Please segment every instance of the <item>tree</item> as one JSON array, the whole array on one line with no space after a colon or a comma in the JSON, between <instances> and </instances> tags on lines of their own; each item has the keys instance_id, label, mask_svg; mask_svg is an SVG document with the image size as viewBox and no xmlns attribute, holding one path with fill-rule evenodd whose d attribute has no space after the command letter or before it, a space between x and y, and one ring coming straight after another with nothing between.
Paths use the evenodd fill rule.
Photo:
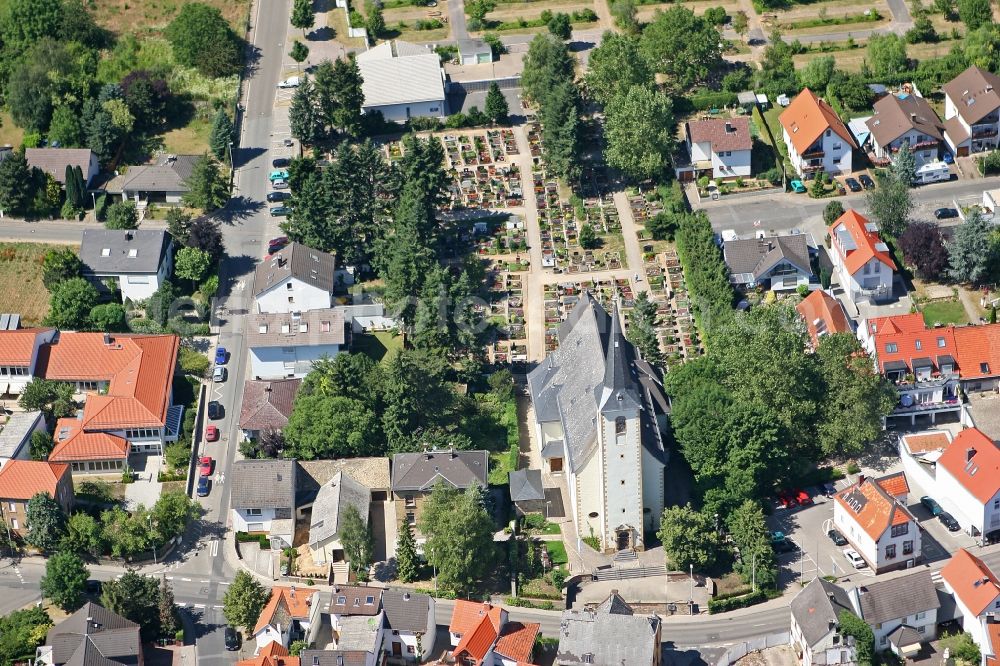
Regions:
<instances>
[{"instance_id":1,"label":"tree","mask_svg":"<svg viewBox=\"0 0 1000 666\"><path fill-rule=\"evenodd\" d=\"M605 158L608 164L621 170L633 179L644 180L662 175L671 162L674 145L672 129L674 124L672 102L667 96L644 86L633 86L614 100L606 110L605 135L607 143Z\"/></svg>"},{"instance_id":2,"label":"tree","mask_svg":"<svg viewBox=\"0 0 1000 666\"><path fill-rule=\"evenodd\" d=\"M986 70L994 71L1000 67L1000 29L996 24L988 23L975 30L968 31L964 37L963 44L962 60Z\"/></svg>"},{"instance_id":3,"label":"tree","mask_svg":"<svg viewBox=\"0 0 1000 666\"><path fill-rule=\"evenodd\" d=\"M161 635L168 636L174 635L178 631L177 610L175 604L172 588L168 583L165 576L161 577L158 599L158 618Z\"/></svg>"},{"instance_id":4,"label":"tree","mask_svg":"<svg viewBox=\"0 0 1000 666\"><path fill-rule=\"evenodd\" d=\"M412 526L408 521L404 521L398 534L396 551L397 577L402 583L409 583L417 579L418 573L418 562Z\"/></svg>"},{"instance_id":5,"label":"tree","mask_svg":"<svg viewBox=\"0 0 1000 666\"><path fill-rule=\"evenodd\" d=\"M302 41L295 39L291 49L289 55L299 66L309 57L309 48Z\"/></svg>"},{"instance_id":6,"label":"tree","mask_svg":"<svg viewBox=\"0 0 1000 666\"><path fill-rule=\"evenodd\" d=\"M799 89L798 78L793 59L794 52L791 46L783 40L779 31L775 29L771 33L768 46L765 48L762 69L756 73L756 82L755 87L762 90L772 97L784 93L789 93Z\"/></svg>"},{"instance_id":7,"label":"tree","mask_svg":"<svg viewBox=\"0 0 1000 666\"><path fill-rule=\"evenodd\" d=\"M176 245L183 246L187 245L189 237L189 227L192 221L191 215L183 212L182 208L172 207L168 209L166 217L167 230Z\"/></svg>"},{"instance_id":8,"label":"tree","mask_svg":"<svg viewBox=\"0 0 1000 666\"><path fill-rule=\"evenodd\" d=\"M86 581L89 577L89 571L77 555L67 551L55 552L46 562L46 573L40 581L40 588L44 596L65 611L70 612L79 608L82 603Z\"/></svg>"},{"instance_id":9,"label":"tree","mask_svg":"<svg viewBox=\"0 0 1000 666\"><path fill-rule=\"evenodd\" d=\"M326 127L343 132L352 137L358 136L361 130L361 108L364 98L361 75L356 62L353 58L343 58L332 62L325 60L317 67L315 75L315 93L313 105L319 108L321 132L325 132Z\"/></svg>"},{"instance_id":10,"label":"tree","mask_svg":"<svg viewBox=\"0 0 1000 666\"><path fill-rule=\"evenodd\" d=\"M50 290L63 281L80 276L82 269L82 263L77 254L72 248L67 247L59 249L49 249L44 255L42 263L42 280L45 287Z\"/></svg>"},{"instance_id":11,"label":"tree","mask_svg":"<svg viewBox=\"0 0 1000 666\"><path fill-rule=\"evenodd\" d=\"M31 459L37 461L46 461L54 446L53 437L46 431L40 430L32 433L29 446Z\"/></svg>"},{"instance_id":12,"label":"tree","mask_svg":"<svg viewBox=\"0 0 1000 666\"><path fill-rule=\"evenodd\" d=\"M666 76L666 89L668 93L675 94L688 90L694 85L706 80L723 67L720 36L717 29L702 17L697 16L690 10L678 4L665 11L657 13L653 20L643 31L640 42L641 48L654 70Z\"/></svg>"},{"instance_id":13,"label":"tree","mask_svg":"<svg viewBox=\"0 0 1000 666\"><path fill-rule=\"evenodd\" d=\"M0 663L4 664L23 663L31 663L36 655L36 649L44 643L48 631L52 626L52 621L44 608L36 606L26 609L13 611L9 614L0 618Z\"/></svg>"},{"instance_id":14,"label":"tree","mask_svg":"<svg viewBox=\"0 0 1000 666\"><path fill-rule=\"evenodd\" d=\"M872 666L875 662L875 647L873 630L867 623L849 610L840 610L838 617L839 630L842 635L853 637L856 651L857 663L861 666Z\"/></svg>"},{"instance_id":15,"label":"tree","mask_svg":"<svg viewBox=\"0 0 1000 666\"><path fill-rule=\"evenodd\" d=\"M471 0L465 3L465 9L466 13L471 20L482 24L488 13L496 8L496 3L492 0Z\"/></svg>"},{"instance_id":16,"label":"tree","mask_svg":"<svg viewBox=\"0 0 1000 666\"><path fill-rule=\"evenodd\" d=\"M160 635L160 615L159 611L160 587L155 577L140 575L134 569L128 568L118 579L104 582L102 587L101 606L139 625L143 642L152 641Z\"/></svg>"},{"instance_id":17,"label":"tree","mask_svg":"<svg viewBox=\"0 0 1000 666\"><path fill-rule=\"evenodd\" d=\"M833 75L835 67L835 60L833 56L822 56L810 60L806 66L799 75L802 86L809 88L814 91L822 91L826 89Z\"/></svg>"},{"instance_id":18,"label":"tree","mask_svg":"<svg viewBox=\"0 0 1000 666\"><path fill-rule=\"evenodd\" d=\"M522 79L522 86L525 93L529 98L541 104L551 93L558 84L573 81L575 62L566 45L551 34L539 34L534 37L524 60Z\"/></svg>"},{"instance_id":19,"label":"tree","mask_svg":"<svg viewBox=\"0 0 1000 666\"><path fill-rule=\"evenodd\" d=\"M920 16L915 19L913 27L908 30L905 34L905 41L908 43L933 43L937 41L939 37L930 18L926 16Z\"/></svg>"},{"instance_id":20,"label":"tree","mask_svg":"<svg viewBox=\"0 0 1000 666\"><path fill-rule=\"evenodd\" d=\"M290 130L293 136L308 145L315 145L324 137L323 117L320 112L316 90L309 78L305 77L296 90L293 96L289 116Z\"/></svg>"},{"instance_id":21,"label":"tree","mask_svg":"<svg viewBox=\"0 0 1000 666\"><path fill-rule=\"evenodd\" d=\"M598 239L596 234L592 225L585 223L581 225L579 232L578 241L581 247L585 249L593 249L597 247L598 243Z\"/></svg>"},{"instance_id":22,"label":"tree","mask_svg":"<svg viewBox=\"0 0 1000 666\"><path fill-rule=\"evenodd\" d=\"M653 73L641 52L639 39L630 35L623 35L608 31L604 36L599 46L591 52L588 63L588 69L585 80L590 95L603 105L608 106L611 101L635 86L653 87Z\"/></svg>"},{"instance_id":23,"label":"tree","mask_svg":"<svg viewBox=\"0 0 1000 666\"><path fill-rule=\"evenodd\" d=\"M178 250L175 260L175 273L177 277L187 279L194 283L201 281L208 271L211 264L211 256L206 252L197 248L185 247Z\"/></svg>"},{"instance_id":24,"label":"tree","mask_svg":"<svg viewBox=\"0 0 1000 666\"><path fill-rule=\"evenodd\" d=\"M656 534L662 541L665 554L671 570L687 571L692 564L701 571L708 567L715 561L719 547L717 530L712 517L696 511L689 505L666 508L661 518L660 531Z\"/></svg>"},{"instance_id":25,"label":"tree","mask_svg":"<svg viewBox=\"0 0 1000 666\"><path fill-rule=\"evenodd\" d=\"M55 419L66 417L74 412L76 408L73 399L73 385L65 382L61 382L35 377L24 387L17 404L26 411L42 411L47 417Z\"/></svg>"},{"instance_id":26,"label":"tree","mask_svg":"<svg viewBox=\"0 0 1000 666\"><path fill-rule=\"evenodd\" d=\"M136 205L133 200L129 199L123 201L114 203L108 208L105 226L107 229L118 230L132 230L138 228L138 213Z\"/></svg>"},{"instance_id":27,"label":"tree","mask_svg":"<svg viewBox=\"0 0 1000 666\"><path fill-rule=\"evenodd\" d=\"M186 181L189 191L185 193L183 199L185 204L210 212L224 206L229 197L229 188L227 180L220 170L219 164L206 152L194 163L191 174Z\"/></svg>"},{"instance_id":28,"label":"tree","mask_svg":"<svg viewBox=\"0 0 1000 666\"><path fill-rule=\"evenodd\" d=\"M615 0L610 7L610 11L614 19L615 25L626 33L632 35L637 34L640 30L640 25L637 19L637 12L635 0Z\"/></svg>"},{"instance_id":29,"label":"tree","mask_svg":"<svg viewBox=\"0 0 1000 666\"><path fill-rule=\"evenodd\" d=\"M77 330L87 326L91 309L98 303L99 295L95 287L84 278L71 278L56 285L51 292L50 301L50 312L46 319L48 325L65 330Z\"/></svg>"},{"instance_id":30,"label":"tree","mask_svg":"<svg viewBox=\"0 0 1000 666\"><path fill-rule=\"evenodd\" d=\"M55 550L66 529L66 517L59 503L47 492L38 492L27 502L26 519L28 529L25 539L26 543L42 551L49 552Z\"/></svg>"},{"instance_id":31,"label":"tree","mask_svg":"<svg viewBox=\"0 0 1000 666\"><path fill-rule=\"evenodd\" d=\"M195 68L206 76L213 77L230 76L238 73L242 62L242 41L235 33L217 8L198 2L191 2L183 5L179 13L167 27L165 34L173 49L174 58L183 66Z\"/></svg>"},{"instance_id":32,"label":"tree","mask_svg":"<svg viewBox=\"0 0 1000 666\"><path fill-rule=\"evenodd\" d=\"M93 307L90 312L89 317L90 326L95 330L107 332L124 332L128 330L127 313L123 305L119 303L105 303Z\"/></svg>"},{"instance_id":33,"label":"tree","mask_svg":"<svg viewBox=\"0 0 1000 666\"><path fill-rule=\"evenodd\" d=\"M827 226L831 225L844 214L844 209L842 204L838 201L834 200L829 202L825 207L823 213L823 220Z\"/></svg>"},{"instance_id":34,"label":"tree","mask_svg":"<svg viewBox=\"0 0 1000 666\"><path fill-rule=\"evenodd\" d=\"M957 4L958 14L961 21L965 24L969 31L976 30L982 26L992 23L993 17L991 4L989 0L958 0Z\"/></svg>"},{"instance_id":35,"label":"tree","mask_svg":"<svg viewBox=\"0 0 1000 666\"><path fill-rule=\"evenodd\" d=\"M927 222L915 222L910 224L898 239L898 244L907 263L915 267L920 278L927 280L935 280L947 272L949 265L949 254L938 226Z\"/></svg>"},{"instance_id":36,"label":"tree","mask_svg":"<svg viewBox=\"0 0 1000 666\"><path fill-rule=\"evenodd\" d=\"M643 359L658 366L664 362L656 332L657 312L657 306L654 302L650 301L646 292L640 292L636 297L631 315L628 321L627 337L640 351Z\"/></svg>"},{"instance_id":37,"label":"tree","mask_svg":"<svg viewBox=\"0 0 1000 666\"><path fill-rule=\"evenodd\" d=\"M909 186L913 181L916 169L916 159L910 148L908 141L904 141L899 149L894 156L889 169L896 180Z\"/></svg>"},{"instance_id":38,"label":"tree","mask_svg":"<svg viewBox=\"0 0 1000 666\"><path fill-rule=\"evenodd\" d=\"M169 280L165 280L158 288L156 292L147 300L145 310L146 317L155 322L161 326L165 325L171 314L171 310L178 295L177 291Z\"/></svg>"},{"instance_id":39,"label":"tree","mask_svg":"<svg viewBox=\"0 0 1000 666\"><path fill-rule=\"evenodd\" d=\"M549 32L558 38L564 41L569 40L572 35L572 27L571 18L569 14L562 12L556 12L547 23L547 28Z\"/></svg>"},{"instance_id":40,"label":"tree","mask_svg":"<svg viewBox=\"0 0 1000 666\"><path fill-rule=\"evenodd\" d=\"M539 115L542 125L542 142L543 158L546 165L552 172L569 181L575 181L579 175L580 127L579 93L577 87L570 79L555 86L542 101Z\"/></svg>"},{"instance_id":41,"label":"tree","mask_svg":"<svg viewBox=\"0 0 1000 666\"><path fill-rule=\"evenodd\" d=\"M967 282L977 286L987 281L990 277L990 269L994 261L995 249L990 240L990 224L977 212L971 212L962 224L956 228L952 242L947 245L950 267L949 274L951 278L959 282Z\"/></svg>"},{"instance_id":42,"label":"tree","mask_svg":"<svg viewBox=\"0 0 1000 666\"><path fill-rule=\"evenodd\" d=\"M891 33L871 35L868 44L868 56L867 63L873 75L877 77L889 76L894 73L907 70L907 57L905 41L898 35Z\"/></svg>"},{"instance_id":43,"label":"tree","mask_svg":"<svg viewBox=\"0 0 1000 666\"><path fill-rule=\"evenodd\" d=\"M50 143L56 143L64 147L77 147L83 144L84 140L83 131L78 113L68 105L63 104L56 107L53 111L48 130L48 139Z\"/></svg>"},{"instance_id":44,"label":"tree","mask_svg":"<svg viewBox=\"0 0 1000 666\"><path fill-rule=\"evenodd\" d=\"M507 101L498 85L494 80L490 85L485 102L485 112L491 123L496 124L504 124L508 121L509 109Z\"/></svg>"},{"instance_id":45,"label":"tree","mask_svg":"<svg viewBox=\"0 0 1000 666\"><path fill-rule=\"evenodd\" d=\"M75 173L72 165L67 164L64 174L66 201L78 209L83 207L83 193L75 177Z\"/></svg>"},{"instance_id":46,"label":"tree","mask_svg":"<svg viewBox=\"0 0 1000 666\"><path fill-rule=\"evenodd\" d=\"M742 38L744 38L748 32L749 28L748 16L745 11L740 10L734 13L731 19L731 28Z\"/></svg>"},{"instance_id":47,"label":"tree","mask_svg":"<svg viewBox=\"0 0 1000 666\"><path fill-rule=\"evenodd\" d=\"M882 233L894 238L900 236L908 226L913 204L909 184L898 180L891 175L880 178L879 187L868 191L866 198L871 215L878 224Z\"/></svg>"},{"instance_id":48,"label":"tree","mask_svg":"<svg viewBox=\"0 0 1000 666\"><path fill-rule=\"evenodd\" d=\"M60 550L66 550L91 558L96 558L102 553L104 544L100 523L92 516L83 512L79 512L72 515L67 522L67 532L60 543Z\"/></svg>"},{"instance_id":49,"label":"tree","mask_svg":"<svg viewBox=\"0 0 1000 666\"><path fill-rule=\"evenodd\" d=\"M304 37L306 29L311 29L315 23L315 13L313 7L312 0L294 0L290 20L292 26L302 30Z\"/></svg>"},{"instance_id":50,"label":"tree","mask_svg":"<svg viewBox=\"0 0 1000 666\"><path fill-rule=\"evenodd\" d=\"M56 37L62 24L64 13L63 3L59 0L14 0L6 6L1 26L5 45L11 53L24 53L32 45L45 37Z\"/></svg>"},{"instance_id":51,"label":"tree","mask_svg":"<svg viewBox=\"0 0 1000 666\"><path fill-rule=\"evenodd\" d=\"M468 593L493 565L492 554L494 546L492 538L494 527L492 519L485 508L482 488L474 486L463 492L448 484L438 483L433 488L420 517L420 531L427 536L424 549L428 561L435 566L438 572L438 583L444 589L460 593Z\"/></svg>"},{"instance_id":52,"label":"tree","mask_svg":"<svg viewBox=\"0 0 1000 666\"><path fill-rule=\"evenodd\" d=\"M233 123L225 109L219 108L214 117L209 140L210 152L217 160L221 161L226 160L229 147L232 143L234 132L234 128ZM295 44L301 44L297 40Z\"/></svg>"},{"instance_id":53,"label":"tree","mask_svg":"<svg viewBox=\"0 0 1000 666\"><path fill-rule=\"evenodd\" d=\"M26 212L26 207L33 196L33 188L31 184L31 175L23 151L15 151L0 163L0 211L9 214L17 214Z\"/></svg>"},{"instance_id":54,"label":"tree","mask_svg":"<svg viewBox=\"0 0 1000 666\"><path fill-rule=\"evenodd\" d=\"M346 559L350 562L351 566L360 577L366 578L373 559L373 539L367 516L362 517L355 505L348 505L343 512L339 529L339 535Z\"/></svg>"},{"instance_id":55,"label":"tree","mask_svg":"<svg viewBox=\"0 0 1000 666\"><path fill-rule=\"evenodd\" d=\"M154 532L151 536L154 542L159 545L178 535L183 533L189 522L196 519L200 513L200 504L188 497L185 493L176 490L164 492L156 502L149 514Z\"/></svg>"},{"instance_id":56,"label":"tree","mask_svg":"<svg viewBox=\"0 0 1000 666\"><path fill-rule=\"evenodd\" d=\"M385 454L385 446L375 413L362 402L348 397L311 394L298 396L284 431L286 442L286 454L304 460L381 455Z\"/></svg>"},{"instance_id":57,"label":"tree","mask_svg":"<svg viewBox=\"0 0 1000 666\"><path fill-rule=\"evenodd\" d=\"M218 221L207 216L201 216L192 220L188 225L186 246L206 251L210 256L212 264L218 261L223 256L224 248L221 229Z\"/></svg>"},{"instance_id":58,"label":"tree","mask_svg":"<svg viewBox=\"0 0 1000 666\"><path fill-rule=\"evenodd\" d=\"M726 523L732 541L739 549L740 556L736 568L745 582L755 583L757 587L771 587L776 583L777 577L774 550L771 545L769 530L760 503L747 499L729 514Z\"/></svg>"},{"instance_id":59,"label":"tree","mask_svg":"<svg viewBox=\"0 0 1000 666\"><path fill-rule=\"evenodd\" d=\"M129 513L119 506L101 513L102 535L104 540L110 550L112 557L124 558L133 556L139 553L148 551L153 545L153 536L150 530L149 511L141 505L133 513Z\"/></svg>"},{"instance_id":60,"label":"tree","mask_svg":"<svg viewBox=\"0 0 1000 666\"><path fill-rule=\"evenodd\" d=\"M253 628L256 624L262 611L270 596L270 592L263 587L253 576L244 570L240 570L236 574L223 599L223 613L228 623L233 626L249 628Z\"/></svg>"},{"instance_id":61,"label":"tree","mask_svg":"<svg viewBox=\"0 0 1000 666\"><path fill-rule=\"evenodd\" d=\"M384 35L386 28L384 17L381 8L373 3L370 3L370 7L366 9L367 13L365 25L368 34L373 42Z\"/></svg>"}]
</instances>

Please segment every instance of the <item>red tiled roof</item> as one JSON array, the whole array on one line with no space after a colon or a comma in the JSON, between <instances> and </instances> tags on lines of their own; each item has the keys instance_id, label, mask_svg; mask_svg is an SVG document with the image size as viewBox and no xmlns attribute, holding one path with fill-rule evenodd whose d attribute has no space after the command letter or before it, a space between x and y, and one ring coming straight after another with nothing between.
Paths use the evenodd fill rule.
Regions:
<instances>
[{"instance_id":1,"label":"red tiled roof","mask_svg":"<svg viewBox=\"0 0 1000 666\"><path fill-rule=\"evenodd\" d=\"M1000 375L1000 323L959 327L954 327L954 333L958 354L957 360L961 377L967 379L990 376Z\"/></svg>"},{"instance_id":2,"label":"red tiled roof","mask_svg":"<svg viewBox=\"0 0 1000 666\"><path fill-rule=\"evenodd\" d=\"M77 425L69 434L65 440L57 441L49 457L49 461L64 462L102 460L118 460L127 459L129 448L128 442L123 438L103 432L85 432ZM79 424L75 419L60 419L59 424L69 421L74 421ZM57 437L59 431L57 425Z\"/></svg>"},{"instance_id":3,"label":"red tiled roof","mask_svg":"<svg viewBox=\"0 0 1000 666\"><path fill-rule=\"evenodd\" d=\"M278 642L272 641L262 648L255 658L238 661L236 666L300 666L300 657L290 657L288 650Z\"/></svg>"},{"instance_id":4,"label":"red tiled roof","mask_svg":"<svg viewBox=\"0 0 1000 666\"><path fill-rule=\"evenodd\" d=\"M987 635L990 645L990 651L993 656L986 657L986 666L998 666L1000 663L1000 638L1000 623L995 622L987 623Z\"/></svg>"},{"instance_id":5,"label":"red tiled roof","mask_svg":"<svg viewBox=\"0 0 1000 666\"><path fill-rule=\"evenodd\" d=\"M964 548L960 548L942 569L940 574L966 608L977 615L981 615L1000 595L1000 582L991 570L978 558L969 553Z\"/></svg>"},{"instance_id":6,"label":"red tiled roof","mask_svg":"<svg viewBox=\"0 0 1000 666\"><path fill-rule=\"evenodd\" d=\"M829 229L830 237L837 239L837 230L843 228L852 238L856 249L845 251L838 247L838 251L842 254L845 266L851 275L857 273L870 259L875 258L892 270L896 271L896 266L887 249L881 250L876 246L883 242L877 231L871 231L865 226L869 224L868 219L851 209L847 211L832 224Z\"/></svg>"},{"instance_id":7,"label":"red tiled roof","mask_svg":"<svg viewBox=\"0 0 1000 666\"><path fill-rule=\"evenodd\" d=\"M873 323L876 331L874 336L875 348L880 371L885 371L886 364L892 361L903 361L911 371L913 367L912 359L925 358L930 359L935 369L939 370L937 356L951 356L961 369L953 327L927 328L920 313L914 313L897 317L888 317L869 323L871 329ZM919 322L919 328L915 325Z\"/></svg>"},{"instance_id":8,"label":"red tiled roof","mask_svg":"<svg viewBox=\"0 0 1000 666\"><path fill-rule=\"evenodd\" d=\"M852 147L856 147L855 141L847 128L830 106L806 87L792 101L779 117L779 121L787 133L797 153L802 155L829 127Z\"/></svg>"},{"instance_id":9,"label":"red tiled roof","mask_svg":"<svg viewBox=\"0 0 1000 666\"><path fill-rule=\"evenodd\" d=\"M41 333L53 330L48 328L29 328L25 329L0 331L0 365L26 366L30 364L37 336Z\"/></svg>"},{"instance_id":10,"label":"red tiled roof","mask_svg":"<svg viewBox=\"0 0 1000 666\"><path fill-rule=\"evenodd\" d=\"M261 614L253 633L256 634L270 624L279 608L283 607L293 619L309 619L311 605L308 601L319 591L315 590L305 590L297 588L293 592L292 587L276 586L271 589L270 599ZM313 601L318 603L318 599Z\"/></svg>"},{"instance_id":11,"label":"red tiled roof","mask_svg":"<svg viewBox=\"0 0 1000 666\"><path fill-rule=\"evenodd\" d=\"M815 290L796 305L796 309L805 321L810 338L814 346L818 345L820 334L851 333L851 327L846 314L840 302L825 291Z\"/></svg>"},{"instance_id":12,"label":"red tiled roof","mask_svg":"<svg viewBox=\"0 0 1000 666\"><path fill-rule=\"evenodd\" d=\"M991 500L1000 488L1000 448L986 435L976 428L968 428L959 433L938 460L938 465L944 467L956 480L961 485L981 503L985 504Z\"/></svg>"},{"instance_id":13,"label":"red tiled roof","mask_svg":"<svg viewBox=\"0 0 1000 666\"><path fill-rule=\"evenodd\" d=\"M699 143L710 142L712 152L742 150L752 150L752 138L749 126L749 117L737 117L726 119L711 119L692 121L687 123L688 134L692 143Z\"/></svg>"},{"instance_id":14,"label":"red tiled roof","mask_svg":"<svg viewBox=\"0 0 1000 666\"><path fill-rule=\"evenodd\" d=\"M530 661L536 638L540 629L540 625L536 623L507 622L503 627L494 649L499 654L513 661L522 662Z\"/></svg>"},{"instance_id":15,"label":"red tiled roof","mask_svg":"<svg viewBox=\"0 0 1000 666\"><path fill-rule=\"evenodd\" d=\"M57 495L58 485L64 474L68 473L69 465L60 463L11 459L0 471L0 499L7 499L28 500L39 492L46 492L54 499Z\"/></svg>"},{"instance_id":16,"label":"red tiled roof","mask_svg":"<svg viewBox=\"0 0 1000 666\"><path fill-rule=\"evenodd\" d=\"M502 622L502 608L486 603L473 602L465 600L457 600L453 612L452 619L449 629L452 633L461 634L461 638L452 653L458 658L464 653L469 655L478 663L482 661L498 638L500 634Z\"/></svg>"},{"instance_id":17,"label":"red tiled roof","mask_svg":"<svg viewBox=\"0 0 1000 666\"><path fill-rule=\"evenodd\" d=\"M877 541L889 527L915 521L909 511L891 496L874 479L866 478L835 494L835 500L873 540Z\"/></svg>"},{"instance_id":18,"label":"red tiled roof","mask_svg":"<svg viewBox=\"0 0 1000 666\"><path fill-rule=\"evenodd\" d=\"M910 489L904 473L902 471L882 477L875 479L879 486L889 494L894 497L899 497L908 494Z\"/></svg>"}]
</instances>

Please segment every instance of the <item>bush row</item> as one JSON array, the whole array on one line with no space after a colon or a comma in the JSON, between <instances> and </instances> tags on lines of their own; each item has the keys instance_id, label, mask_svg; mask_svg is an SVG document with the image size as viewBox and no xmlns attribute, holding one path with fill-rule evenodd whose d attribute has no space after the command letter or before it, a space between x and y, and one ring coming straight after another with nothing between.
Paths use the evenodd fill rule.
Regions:
<instances>
[{"instance_id":1,"label":"bush row","mask_svg":"<svg viewBox=\"0 0 1000 666\"><path fill-rule=\"evenodd\" d=\"M709 599L708 608L709 614L721 613L747 607L761 603L767 600L767 595L761 590L740 596Z\"/></svg>"}]
</instances>

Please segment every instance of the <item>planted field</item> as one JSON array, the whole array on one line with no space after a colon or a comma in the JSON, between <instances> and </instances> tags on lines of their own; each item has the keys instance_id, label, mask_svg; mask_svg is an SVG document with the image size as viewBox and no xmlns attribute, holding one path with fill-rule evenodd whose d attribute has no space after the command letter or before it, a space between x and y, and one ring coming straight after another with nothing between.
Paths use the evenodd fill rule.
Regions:
<instances>
[{"instance_id":1,"label":"planted field","mask_svg":"<svg viewBox=\"0 0 1000 666\"><path fill-rule=\"evenodd\" d=\"M31 243L0 243L0 313L21 313L23 325L39 325L48 313L49 307L49 293L42 282L42 259L48 250L61 248L62 246Z\"/></svg>"},{"instance_id":2,"label":"planted field","mask_svg":"<svg viewBox=\"0 0 1000 666\"><path fill-rule=\"evenodd\" d=\"M87 5L99 24L119 34L147 34L160 31L174 18L187 0L155 0L130 2L119 0L89 0ZM249 0L205 0L205 4L217 7L239 35L243 36L245 24L248 18Z\"/></svg>"}]
</instances>

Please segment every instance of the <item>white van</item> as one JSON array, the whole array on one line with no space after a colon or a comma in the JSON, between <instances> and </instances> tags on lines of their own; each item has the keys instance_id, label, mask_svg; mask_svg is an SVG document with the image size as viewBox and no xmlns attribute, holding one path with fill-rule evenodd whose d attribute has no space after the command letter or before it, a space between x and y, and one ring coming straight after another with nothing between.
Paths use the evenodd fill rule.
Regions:
<instances>
[{"instance_id":1,"label":"white van","mask_svg":"<svg viewBox=\"0 0 1000 666\"><path fill-rule=\"evenodd\" d=\"M926 184L930 183L950 180L951 176L949 166L945 163L936 161L923 165L917 169L914 176L914 184Z\"/></svg>"}]
</instances>

